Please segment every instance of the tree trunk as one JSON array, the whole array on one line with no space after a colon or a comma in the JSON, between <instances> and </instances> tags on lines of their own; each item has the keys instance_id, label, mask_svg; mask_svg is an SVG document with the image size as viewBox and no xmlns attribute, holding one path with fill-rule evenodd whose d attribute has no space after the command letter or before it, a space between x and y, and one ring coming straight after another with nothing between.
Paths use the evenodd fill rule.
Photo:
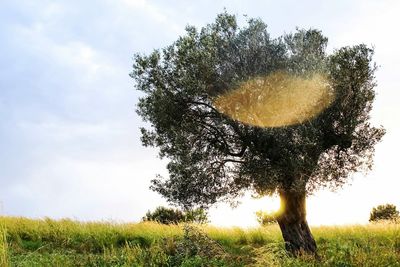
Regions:
<instances>
[{"instance_id":1,"label":"tree trunk","mask_svg":"<svg viewBox=\"0 0 400 267\"><path fill-rule=\"evenodd\" d=\"M311 254L316 255L316 243L312 235L306 219L306 197L305 193L301 193L289 191L280 191L281 207L277 218L285 243L286 250L295 256L303 254Z\"/></svg>"}]
</instances>

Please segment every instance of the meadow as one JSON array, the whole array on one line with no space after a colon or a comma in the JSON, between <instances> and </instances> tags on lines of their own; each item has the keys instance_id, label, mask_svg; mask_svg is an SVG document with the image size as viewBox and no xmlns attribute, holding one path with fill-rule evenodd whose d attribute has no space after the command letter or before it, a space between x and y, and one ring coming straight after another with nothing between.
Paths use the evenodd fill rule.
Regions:
<instances>
[{"instance_id":1,"label":"meadow","mask_svg":"<svg viewBox=\"0 0 400 267\"><path fill-rule=\"evenodd\" d=\"M255 228L220 228L212 226L184 225L164 225L150 222L121 224L109 222L80 222L67 219L60 220L44 219L32 219L16 217L0 217L0 266L147 266L341 266L400 266L400 224L380 223L376 224L332 227L311 227L318 246L318 258L304 256L299 258L289 257L285 251L279 227L275 225Z\"/></svg>"}]
</instances>

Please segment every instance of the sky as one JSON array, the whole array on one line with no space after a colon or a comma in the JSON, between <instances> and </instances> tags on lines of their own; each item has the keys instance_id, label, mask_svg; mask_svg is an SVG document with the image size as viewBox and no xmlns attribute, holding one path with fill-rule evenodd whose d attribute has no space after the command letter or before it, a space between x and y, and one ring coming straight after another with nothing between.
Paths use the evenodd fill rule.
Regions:
<instances>
[{"instance_id":1,"label":"sky","mask_svg":"<svg viewBox=\"0 0 400 267\"><path fill-rule=\"evenodd\" d=\"M157 174L167 175L165 167L166 162L158 159L158 150L141 146L139 127L145 125L134 110L140 94L135 90L133 80L129 77L135 53L146 54L170 44L183 34L186 24L201 27L213 21L224 9L238 16L239 24L244 26L246 16L263 19L273 38L294 31L296 27L320 29L329 38L328 53L343 46L363 43L375 47L374 59L379 66L376 76L377 84L377 95L372 114L372 123L377 126L383 125L388 132L377 147L374 170L366 175L356 173L345 187L336 192L320 191L308 199L308 220L311 225L368 223L369 211L378 204L391 203L400 207L400 183L397 170L398 152L400 148L399 132L400 62L398 26L400 22L400 2L395 0L365 1L237 1L186 1L104 0L92 1L0 0L0 214L14 216L68 218L87 221L102 220L121 222L138 222L146 211L167 203L158 194L149 190L150 181ZM256 226L254 211L276 209L279 205L278 199L253 199L247 194L235 210L223 203L211 209L210 216L212 224L227 226Z\"/></svg>"}]
</instances>

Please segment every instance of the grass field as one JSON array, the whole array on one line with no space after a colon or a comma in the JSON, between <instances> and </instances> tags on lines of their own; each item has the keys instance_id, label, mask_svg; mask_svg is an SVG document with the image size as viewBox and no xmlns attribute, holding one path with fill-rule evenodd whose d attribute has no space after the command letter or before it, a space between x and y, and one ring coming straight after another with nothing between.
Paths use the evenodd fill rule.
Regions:
<instances>
[{"instance_id":1,"label":"grass field","mask_svg":"<svg viewBox=\"0 0 400 267\"><path fill-rule=\"evenodd\" d=\"M147 266L288 266L400 266L400 224L373 224L365 226L313 227L312 231L317 241L319 259L305 257L294 259L286 254L279 229L276 225L251 229L231 228L220 228L209 226L172 225L168 226L155 223L118 224L107 222L82 223L70 220L56 220L47 219L39 220L11 217L0 217L0 266Z\"/></svg>"}]
</instances>

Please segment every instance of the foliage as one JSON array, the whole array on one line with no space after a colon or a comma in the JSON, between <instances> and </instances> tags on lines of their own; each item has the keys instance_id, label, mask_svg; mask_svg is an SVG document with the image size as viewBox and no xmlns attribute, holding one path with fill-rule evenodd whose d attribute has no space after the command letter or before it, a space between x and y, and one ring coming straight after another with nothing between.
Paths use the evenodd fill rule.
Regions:
<instances>
[{"instance_id":1,"label":"foliage","mask_svg":"<svg viewBox=\"0 0 400 267\"><path fill-rule=\"evenodd\" d=\"M316 227L312 229L319 247L318 252L320 259L305 257L293 258L288 256L284 248L279 228L275 225L251 229L231 228L221 228L206 226L185 231L180 225L164 225L151 222L132 224L94 223L84 223L68 220L35 220L23 218L0 217L0 224L6 228L8 245L7 249L9 265L14 266L150 266L338 266L399 266L400 258L400 224L379 223L362 226ZM24 246L28 242L42 242L38 248ZM218 255L215 260L209 258Z\"/></svg>"},{"instance_id":2,"label":"foliage","mask_svg":"<svg viewBox=\"0 0 400 267\"><path fill-rule=\"evenodd\" d=\"M265 23L258 19L250 19L245 27L238 27L235 16L225 13L217 15L216 21L199 30L192 26L186 27L186 33L171 45L147 55L135 55L131 77L135 79L136 88L144 94L139 100L137 111L150 127L141 129L143 145L159 147L161 156L169 159L168 168L169 178L158 177L152 181L152 189L160 193L170 202L188 208L195 206L206 207L220 200L233 201L246 190L251 190L261 195L273 193L280 190L289 191L311 192L323 186L328 186L334 189L344 184L351 173L371 168L375 144L379 142L384 134L384 129L370 126L369 115L375 95L374 88L376 84L374 80L375 65L372 61L373 49L362 44L338 49L329 55L325 52L327 40L320 31L313 29L306 30L298 29L292 34L287 34L275 39L270 37ZM215 99L234 90L244 82L280 72L305 79L315 74L325 77L334 99L327 109L303 122L283 127L259 127L241 122L220 112L214 104Z\"/></svg>"},{"instance_id":3,"label":"foliage","mask_svg":"<svg viewBox=\"0 0 400 267\"><path fill-rule=\"evenodd\" d=\"M261 211L261 210L256 212L257 222L262 226L266 226L268 225L277 223L277 218L276 220L277 213L275 212L271 212Z\"/></svg>"},{"instance_id":4,"label":"foliage","mask_svg":"<svg viewBox=\"0 0 400 267\"><path fill-rule=\"evenodd\" d=\"M198 208L196 209L192 209L185 212L185 222L189 222L201 224L207 223L209 222L208 215L207 211L204 209Z\"/></svg>"},{"instance_id":5,"label":"foliage","mask_svg":"<svg viewBox=\"0 0 400 267\"><path fill-rule=\"evenodd\" d=\"M377 205L379 206L373 208L370 214L369 222L374 222L382 220L389 220L394 221L400 219L399 212L394 204L386 204L384 205Z\"/></svg>"},{"instance_id":6,"label":"foliage","mask_svg":"<svg viewBox=\"0 0 400 267\"><path fill-rule=\"evenodd\" d=\"M186 211L186 212L177 209L162 207L161 206L156 208L153 212L149 211L146 214L142 219L142 221L155 221L164 224L176 224L185 222L189 222L202 224L208 222L208 216L205 210L200 208Z\"/></svg>"}]
</instances>

